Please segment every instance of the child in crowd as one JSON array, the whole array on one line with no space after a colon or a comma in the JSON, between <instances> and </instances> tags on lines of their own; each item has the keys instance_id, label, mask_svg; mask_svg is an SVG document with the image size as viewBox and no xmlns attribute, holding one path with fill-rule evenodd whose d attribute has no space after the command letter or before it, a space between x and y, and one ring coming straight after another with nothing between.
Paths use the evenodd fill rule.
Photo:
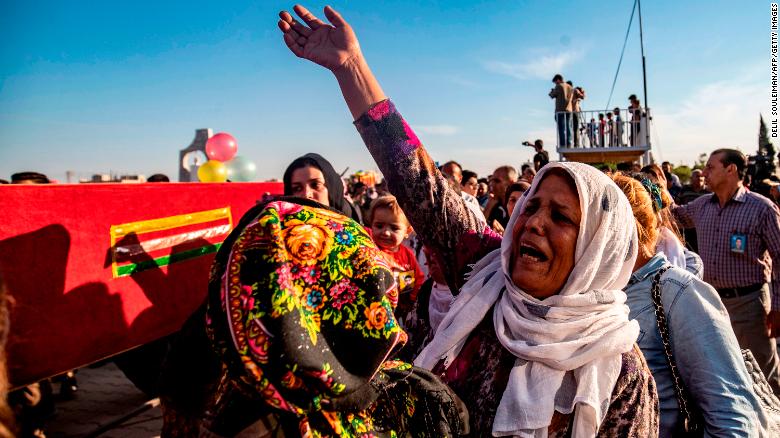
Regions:
<instances>
[{"instance_id":1,"label":"child in crowd","mask_svg":"<svg viewBox=\"0 0 780 438\"><path fill-rule=\"evenodd\" d=\"M598 116L599 121L598 130L599 133L598 144L599 147L606 147L605 138L606 126L606 122L604 118L604 114L600 113Z\"/></svg>"},{"instance_id":2,"label":"child in crowd","mask_svg":"<svg viewBox=\"0 0 780 438\"><path fill-rule=\"evenodd\" d=\"M404 213L398 204L395 197L391 195L383 195L371 202L368 216L371 234L374 241L387 257L393 271L398 287L399 294L396 312L397 319L402 320L412 307L416 300L419 289L425 278L413 251L401 242L411 234L412 229Z\"/></svg>"}]
</instances>

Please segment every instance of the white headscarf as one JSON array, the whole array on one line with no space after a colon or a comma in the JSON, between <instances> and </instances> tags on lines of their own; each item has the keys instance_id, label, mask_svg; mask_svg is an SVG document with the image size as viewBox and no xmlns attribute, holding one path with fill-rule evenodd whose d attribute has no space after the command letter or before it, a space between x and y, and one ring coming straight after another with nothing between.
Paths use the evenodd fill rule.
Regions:
<instances>
[{"instance_id":1,"label":"white headscarf","mask_svg":"<svg viewBox=\"0 0 780 438\"><path fill-rule=\"evenodd\" d=\"M509 221L500 249L488 254L478 263L438 329L434 338L415 361L416 365L430 369L443 358L447 367L459 353L470 334L492 308L495 332L501 344L517 358L496 413L493 425L493 436L545 437L555 410L565 414L574 412L573 437L593 437L606 414L622 364L621 354L630 350L637 339L639 328L637 321L629 321L625 293L621 290L628 282L637 256L638 242L632 210L621 190L604 174L591 166L579 163L550 163L541 170ZM539 301L515 286L511 279L510 258L512 250L514 224L546 175L552 169L562 169L574 178L582 212L575 253L575 265L560 293Z\"/></svg>"},{"instance_id":2,"label":"white headscarf","mask_svg":"<svg viewBox=\"0 0 780 438\"><path fill-rule=\"evenodd\" d=\"M431 295L430 294L428 313L429 311L429 321L432 332L436 332L438 327L448 312L454 300L454 298L448 286L434 282L432 286Z\"/></svg>"},{"instance_id":3,"label":"white headscarf","mask_svg":"<svg viewBox=\"0 0 780 438\"><path fill-rule=\"evenodd\" d=\"M656 246L656 252L663 252L666 256L670 263L682 269L687 270L687 266L685 248L679 240L669 228L662 226L659 231L659 235Z\"/></svg>"}]
</instances>

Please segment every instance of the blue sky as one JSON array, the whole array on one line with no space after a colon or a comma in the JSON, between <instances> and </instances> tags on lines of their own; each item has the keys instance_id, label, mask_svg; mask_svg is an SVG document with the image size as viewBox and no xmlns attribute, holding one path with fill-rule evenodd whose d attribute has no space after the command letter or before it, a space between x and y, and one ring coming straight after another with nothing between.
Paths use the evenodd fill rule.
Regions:
<instances>
[{"instance_id":1,"label":"blue sky","mask_svg":"<svg viewBox=\"0 0 780 438\"><path fill-rule=\"evenodd\" d=\"M274 1L234 2L172 1L160 2L0 1L0 179L20 170L39 170L63 181L67 169L82 177L105 172L177 174L178 150L188 146L197 127L229 132L237 138L240 153L257 163L260 178L280 177L289 161L309 151L321 152L338 170L375 168L352 124L332 74L289 53L276 26L277 12L293 4ZM330 3L353 25L365 54L379 80L437 161L454 159L483 175L502 163L518 166L530 158L532 149L520 146L522 140L540 138L554 145L553 102L547 97L552 74L559 72L588 90L583 109L601 109L606 105L633 1L572 2L512 1L447 1L334 1ZM648 74L648 99L655 116L655 156L675 162L692 162L699 153L734 145L747 152L755 151L759 113L769 120L769 3L721 1L646 1L642 6ZM638 23L636 17L611 105L625 105L628 94L642 92ZM326 2L304 3L319 14Z\"/></svg>"}]
</instances>

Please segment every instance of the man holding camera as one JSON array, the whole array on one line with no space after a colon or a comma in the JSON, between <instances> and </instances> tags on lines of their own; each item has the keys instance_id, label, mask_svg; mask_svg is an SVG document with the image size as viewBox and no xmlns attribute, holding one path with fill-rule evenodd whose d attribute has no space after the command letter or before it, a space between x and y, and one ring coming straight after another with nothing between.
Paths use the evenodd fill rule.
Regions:
<instances>
[{"instance_id":1,"label":"man holding camera","mask_svg":"<svg viewBox=\"0 0 780 438\"><path fill-rule=\"evenodd\" d=\"M545 165L549 163L549 157L548 152L544 150L543 146L543 142L541 139L537 139L532 145L529 141L524 141L522 144L526 146L533 146L536 152L533 158L534 167L537 172Z\"/></svg>"},{"instance_id":2,"label":"man holding camera","mask_svg":"<svg viewBox=\"0 0 780 438\"><path fill-rule=\"evenodd\" d=\"M558 139L558 146L563 147L571 147L573 138L572 131L573 90L572 86L564 82L562 75L556 74L553 78L553 82L556 86L550 91L549 96L555 100L555 116L557 125Z\"/></svg>"}]
</instances>

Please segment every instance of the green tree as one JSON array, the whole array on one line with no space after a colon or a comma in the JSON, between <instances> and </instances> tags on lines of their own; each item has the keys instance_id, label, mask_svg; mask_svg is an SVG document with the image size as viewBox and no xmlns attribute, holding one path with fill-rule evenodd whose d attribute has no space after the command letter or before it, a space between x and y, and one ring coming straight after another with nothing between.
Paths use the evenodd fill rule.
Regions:
<instances>
[{"instance_id":1,"label":"green tree","mask_svg":"<svg viewBox=\"0 0 780 438\"><path fill-rule=\"evenodd\" d=\"M678 176L682 184L689 184L692 170L689 166L685 165L679 165L681 166L676 166L672 169L672 173Z\"/></svg>"},{"instance_id":2,"label":"green tree","mask_svg":"<svg viewBox=\"0 0 780 438\"><path fill-rule=\"evenodd\" d=\"M760 121L758 141L758 153L761 154L762 153L773 158L774 159L776 152L774 146L769 139L768 130L762 115L760 115Z\"/></svg>"},{"instance_id":3,"label":"green tree","mask_svg":"<svg viewBox=\"0 0 780 438\"><path fill-rule=\"evenodd\" d=\"M708 154L704 153L700 153L693 167L693 169L702 169L705 167L707 159L708 159Z\"/></svg>"}]
</instances>

